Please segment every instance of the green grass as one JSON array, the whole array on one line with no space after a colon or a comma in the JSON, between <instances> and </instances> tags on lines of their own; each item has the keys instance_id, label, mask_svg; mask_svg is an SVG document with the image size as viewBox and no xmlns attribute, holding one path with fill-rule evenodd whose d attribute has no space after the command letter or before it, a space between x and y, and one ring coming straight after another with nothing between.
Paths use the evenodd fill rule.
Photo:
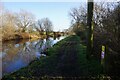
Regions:
<instances>
[{"instance_id":1,"label":"green grass","mask_svg":"<svg viewBox=\"0 0 120 80\"><path fill-rule=\"evenodd\" d=\"M4 80L8 80L12 79L14 80L23 78L26 79L40 78L49 77L81 77L85 77L96 76L101 75L102 71L102 66L101 66L99 61L92 57L88 59L87 60L86 53L86 46L81 43L80 37L73 35L74 36L70 36L62 40L56 44L51 48L47 50L47 52L48 56L44 57L40 57L42 58L40 60L36 60L31 63L31 64L26 67L21 69L16 72L12 73L14 74L6 75L4 78Z\"/></svg>"}]
</instances>

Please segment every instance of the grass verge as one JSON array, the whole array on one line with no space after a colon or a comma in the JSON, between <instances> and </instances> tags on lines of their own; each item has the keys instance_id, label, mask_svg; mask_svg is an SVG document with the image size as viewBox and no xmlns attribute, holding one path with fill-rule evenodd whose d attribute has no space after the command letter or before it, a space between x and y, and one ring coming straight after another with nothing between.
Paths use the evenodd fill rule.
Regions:
<instances>
[{"instance_id":1,"label":"grass verge","mask_svg":"<svg viewBox=\"0 0 120 80\"><path fill-rule=\"evenodd\" d=\"M30 80L37 79L41 79L50 80L45 78L49 77L47 78L51 77L53 78L53 77L57 78L62 77L79 77L77 78L84 77L86 78L91 77L96 77L102 73L102 66L101 66L99 61L94 59L94 58L87 59L86 56L86 46L84 46L81 42L80 37L76 36L77 35L72 35L62 40L56 44L51 48L47 50L47 55L46 57L42 57L38 60L36 60L26 67L21 69L16 72L13 73L9 75L4 76L3 79L4 80L10 80L27 79L32 79Z\"/></svg>"}]
</instances>

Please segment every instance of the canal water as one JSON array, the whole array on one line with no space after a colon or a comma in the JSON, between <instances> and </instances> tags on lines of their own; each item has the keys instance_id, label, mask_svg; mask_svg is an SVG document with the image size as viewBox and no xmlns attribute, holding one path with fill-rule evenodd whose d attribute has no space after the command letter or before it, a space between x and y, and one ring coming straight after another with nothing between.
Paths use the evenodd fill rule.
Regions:
<instances>
[{"instance_id":1,"label":"canal water","mask_svg":"<svg viewBox=\"0 0 120 80\"><path fill-rule=\"evenodd\" d=\"M26 39L28 40L11 41L6 42L2 44L2 52L0 52L0 58L2 58L2 66L1 65L0 67L2 67L2 72L2 76L6 74L9 74L18 70L23 67L27 66L29 63L37 58L39 58L39 60L41 56L46 56L46 55L42 53L42 52L51 47L59 41L63 39L64 37L53 38L51 37L47 39L30 40Z\"/></svg>"}]
</instances>

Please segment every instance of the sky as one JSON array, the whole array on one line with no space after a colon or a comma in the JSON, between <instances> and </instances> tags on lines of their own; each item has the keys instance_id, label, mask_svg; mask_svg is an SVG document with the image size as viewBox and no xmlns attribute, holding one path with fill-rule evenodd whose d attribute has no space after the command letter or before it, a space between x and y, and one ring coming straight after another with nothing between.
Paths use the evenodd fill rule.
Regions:
<instances>
[{"instance_id":1,"label":"sky","mask_svg":"<svg viewBox=\"0 0 120 80\"><path fill-rule=\"evenodd\" d=\"M3 4L5 8L6 9L7 9L13 12L18 12L22 9L23 10L25 10L34 14L36 18L36 20L43 18L47 18L46 17L50 19L52 21L53 25L54 32L55 31L61 31L65 29L68 29L70 26L71 19L69 13L72 8L77 7L78 7L84 3L78 2L4 2Z\"/></svg>"},{"instance_id":2,"label":"sky","mask_svg":"<svg viewBox=\"0 0 120 80\"><path fill-rule=\"evenodd\" d=\"M1 1L8 2L84 2L91 1L93 0L1 0ZM116 2L120 1L120 0L95 0L92 1L98 2L102 2L100 1L109 2Z\"/></svg>"},{"instance_id":3,"label":"sky","mask_svg":"<svg viewBox=\"0 0 120 80\"><path fill-rule=\"evenodd\" d=\"M60 0L62 1L58 0L28 0L30 1L26 0L2 0L3 4L5 8L6 9L7 9L13 12L18 12L22 9L23 10L25 10L34 14L36 18L36 20L43 18L47 18L46 17L50 19L52 21L53 25L54 32L55 31L61 31L65 29L68 29L70 26L71 19L69 13L72 8L79 7L82 5L85 5L87 0ZM93 0L96 1L104 1L102 0ZM111 0L103 0L106 1L113 1ZM116 1L120 1L118 0L113 0Z\"/></svg>"}]
</instances>

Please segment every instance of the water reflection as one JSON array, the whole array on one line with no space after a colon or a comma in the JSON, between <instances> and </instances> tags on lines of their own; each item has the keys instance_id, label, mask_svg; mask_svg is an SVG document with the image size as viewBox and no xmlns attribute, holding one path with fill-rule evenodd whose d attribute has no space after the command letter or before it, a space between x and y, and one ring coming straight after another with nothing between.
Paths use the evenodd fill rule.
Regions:
<instances>
[{"instance_id":1,"label":"water reflection","mask_svg":"<svg viewBox=\"0 0 120 80\"><path fill-rule=\"evenodd\" d=\"M2 72L4 76L5 74L13 72L27 65L33 60L36 58L40 58L40 56L45 56L45 54L41 54L41 52L46 50L47 49L51 47L59 41L65 37L62 37L54 39L50 37L51 38L46 39L32 40L33 41L29 40L22 40L19 42L20 41L15 42L17 41L11 41L4 43L3 42L2 48L2 52L0 52L0 58L2 58Z\"/></svg>"}]
</instances>

